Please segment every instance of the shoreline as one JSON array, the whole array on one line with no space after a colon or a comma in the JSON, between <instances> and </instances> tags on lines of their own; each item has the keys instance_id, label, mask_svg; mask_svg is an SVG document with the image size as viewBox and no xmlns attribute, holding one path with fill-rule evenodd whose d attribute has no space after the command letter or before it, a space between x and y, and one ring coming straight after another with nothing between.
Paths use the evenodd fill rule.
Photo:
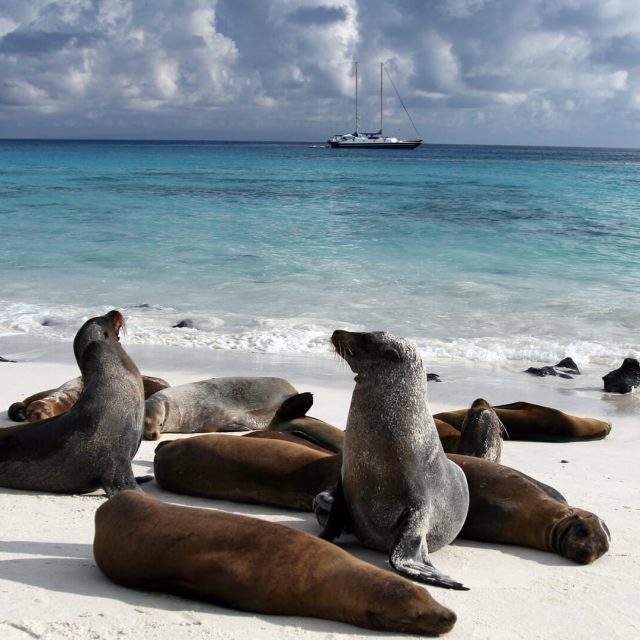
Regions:
<instances>
[{"instance_id":1,"label":"shoreline","mask_svg":"<svg viewBox=\"0 0 640 640\"><path fill-rule=\"evenodd\" d=\"M427 370L438 373L444 381L429 384L429 400L433 412L467 406L477 397L485 397L494 404L523 400L556 407L571 413L612 421L613 432L602 441L557 444L505 441L504 463L557 488L571 504L598 513L612 532L611 550L592 565L579 566L557 555L524 548L459 540L434 554L437 567L471 587L467 593L428 588L433 597L458 613L458 623L446 637L452 640L510 638L634 638L640 633L635 603L640 572L640 510L636 503L640 488L637 467L640 439L636 418L640 401L636 392L623 397L602 392L599 368L590 367L573 380L534 377L511 365L433 365L427 362ZM5 639L44 638L105 639L117 636L183 640L253 638L261 640L348 638L402 638L408 635L374 632L327 620L253 614L162 594L128 590L109 582L95 566L92 554L93 514L104 499L102 492L81 496L64 496L0 489L0 508L4 514L0 547L0 631ZM161 346L128 345L125 336L123 344L143 373L163 377L173 385L214 376L237 375L275 375L287 378L300 390L314 392L314 405L309 414L344 427L353 385L353 373L333 355L274 355ZM10 425L5 412L11 403L33 393L59 384L78 375L70 344L0 336L0 355L20 362L0 364L0 427ZM164 492L154 481L143 485L144 492L173 503L224 510L264 518L314 534L319 531L312 514L285 511L262 506L196 498ZM155 442L143 441L133 465L136 475L152 472ZM351 538L345 538L342 547L379 567L388 567L385 555L362 548ZM164 433L162 441L177 437Z\"/></svg>"}]
</instances>

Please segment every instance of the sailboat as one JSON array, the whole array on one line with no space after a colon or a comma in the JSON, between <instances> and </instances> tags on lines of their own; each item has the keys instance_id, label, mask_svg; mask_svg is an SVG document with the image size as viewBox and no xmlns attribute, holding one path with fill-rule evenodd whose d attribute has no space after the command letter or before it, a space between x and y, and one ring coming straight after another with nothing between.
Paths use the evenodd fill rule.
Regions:
<instances>
[{"instance_id":1,"label":"sailboat","mask_svg":"<svg viewBox=\"0 0 640 640\"><path fill-rule=\"evenodd\" d=\"M414 149L422 143L422 139L414 139L408 140L384 136L382 123L383 117L383 72L384 64L380 62L380 130L374 133L360 132L359 123L358 98L358 65L356 61L355 66L356 129L353 133L333 135L327 142L331 148L354 149ZM418 136L420 135L415 126L390 77L388 77L406 113Z\"/></svg>"}]
</instances>

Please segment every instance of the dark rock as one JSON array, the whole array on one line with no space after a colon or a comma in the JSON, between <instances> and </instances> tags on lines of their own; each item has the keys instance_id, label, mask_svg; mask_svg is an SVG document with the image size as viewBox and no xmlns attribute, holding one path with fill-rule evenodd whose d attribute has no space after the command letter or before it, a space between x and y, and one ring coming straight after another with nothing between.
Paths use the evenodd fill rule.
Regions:
<instances>
[{"instance_id":1,"label":"dark rock","mask_svg":"<svg viewBox=\"0 0 640 640\"><path fill-rule=\"evenodd\" d=\"M569 357L566 357L556 364L554 368L563 370L566 373L571 373L577 375L582 375L577 365L573 359Z\"/></svg>"},{"instance_id":2,"label":"dark rock","mask_svg":"<svg viewBox=\"0 0 640 640\"><path fill-rule=\"evenodd\" d=\"M539 368L533 367L529 367L525 372L541 377L545 377L550 375L553 376L557 376L558 373L553 366L544 366Z\"/></svg>"},{"instance_id":3,"label":"dark rock","mask_svg":"<svg viewBox=\"0 0 640 640\"><path fill-rule=\"evenodd\" d=\"M441 380L439 374L433 373L428 373L427 376L427 380L430 381L437 382L441 382Z\"/></svg>"},{"instance_id":4,"label":"dark rock","mask_svg":"<svg viewBox=\"0 0 640 640\"><path fill-rule=\"evenodd\" d=\"M0 357L0 362L17 362L14 360L7 359L1 356Z\"/></svg>"},{"instance_id":5,"label":"dark rock","mask_svg":"<svg viewBox=\"0 0 640 640\"><path fill-rule=\"evenodd\" d=\"M172 326L172 328L187 328L191 329L195 328L195 326L194 322L190 319L185 319Z\"/></svg>"},{"instance_id":6,"label":"dark rock","mask_svg":"<svg viewBox=\"0 0 640 640\"><path fill-rule=\"evenodd\" d=\"M631 392L635 386L640 385L640 364L636 358L625 358L620 368L614 370L603 376L604 387L605 391L622 394Z\"/></svg>"}]
</instances>

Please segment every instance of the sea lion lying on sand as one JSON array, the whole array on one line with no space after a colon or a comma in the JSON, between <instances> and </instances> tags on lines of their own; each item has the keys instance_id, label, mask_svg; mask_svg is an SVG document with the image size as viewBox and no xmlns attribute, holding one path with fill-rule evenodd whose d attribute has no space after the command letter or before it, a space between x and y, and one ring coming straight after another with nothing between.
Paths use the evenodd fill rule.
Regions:
<instances>
[{"instance_id":1,"label":"sea lion lying on sand","mask_svg":"<svg viewBox=\"0 0 640 640\"><path fill-rule=\"evenodd\" d=\"M144 438L151 440L157 440L162 432L185 433L227 431L242 431L266 428L277 410L285 399L297 393L296 389L285 379L273 377L224 377L211 379L170 387L152 395L146 400Z\"/></svg>"},{"instance_id":2,"label":"sea lion lying on sand","mask_svg":"<svg viewBox=\"0 0 640 640\"><path fill-rule=\"evenodd\" d=\"M506 429L510 440L520 440L550 442L566 442L602 439L610 433L611 425L606 422L591 418L580 418L556 409L526 402L513 402L515 403L493 406L493 409ZM434 419L443 421L459 430L467 414L467 408L453 411L441 412L434 415Z\"/></svg>"},{"instance_id":3,"label":"sea lion lying on sand","mask_svg":"<svg viewBox=\"0 0 640 640\"><path fill-rule=\"evenodd\" d=\"M333 498L331 490L323 496L322 492L336 484L342 467L342 455L318 451L317 446L293 434L259 430L240 437L212 434L159 443L154 462L156 479L163 488L178 493L310 511L317 493L321 493L315 511L323 527ZM568 505L565 499L557 490L516 470L490 461L448 453L449 459L460 467L465 474L469 490L470 506L459 538L525 546L556 553L578 562L591 562L607 552L610 538L606 524L594 514Z\"/></svg>"},{"instance_id":4,"label":"sea lion lying on sand","mask_svg":"<svg viewBox=\"0 0 640 640\"><path fill-rule=\"evenodd\" d=\"M166 504L142 493L126 491L119 494L100 506L95 517L94 557L100 570L115 583L134 589L165 591L241 610L274 615L301 615L336 620L371 629L427 635L437 635L449 631L457 621L454 613L438 603L422 588L399 576L368 564L327 542L285 526L231 513Z\"/></svg>"},{"instance_id":5,"label":"sea lion lying on sand","mask_svg":"<svg viewBox=\"0 0 640 640\"><path fill-rule=\"evenodd\" d=\"M70 409L76 402L83 390L84 383L81 376L64 383L55 389L45 390L32 395L19 402L13 403L8 409L8 417L15 422L27 421L33 423L62 414ZM145 398L171 385L161 378L150 376L142 376Z\"/></svg>"},{"instance_id":6,"label":"sea lion lying on sand","mask_svg":"<svg viewBox=\"0 0 640 640\"><path fill-rule=\"evenodd\" d=\"M89 319L80 329L74 339L73 347L75 356L85 382L83 391L75 405L65 414L34 424L24 424L0 429L0 486L16 489L62 493L87 493L103 487L108 496L127 488L138 488L132 472L131 462L141 442L144 413L144 399L142 379L138 370L119 342L118 333L124 322L122 314L114 310L102 316Z\"/></svg>"}]
</instances>

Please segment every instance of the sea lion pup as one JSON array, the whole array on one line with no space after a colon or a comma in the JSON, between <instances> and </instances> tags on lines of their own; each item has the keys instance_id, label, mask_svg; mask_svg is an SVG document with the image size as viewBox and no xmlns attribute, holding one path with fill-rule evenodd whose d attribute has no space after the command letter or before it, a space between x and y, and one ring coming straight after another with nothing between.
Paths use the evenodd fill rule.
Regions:
<instances>
[{"instance_id":1,"label":"sea lion pup","mask_svg":"<svg viewBox=\"0 0 640 640\"><path fill-rule=\"evenodd\" d=\"M365 546L389 553L390 564L399 572L415 580L448 588L465 589L462 585L435 569L428 554L452 542L464 524L469 502L467 484L462 470L446 458L427 403L425 367L415 349L406 341L385 332L359 333L338 330L333 333L331 340L337 352L357 375L347 422L341 473L328 522L320 536L328 540L337 539L348 520L355 535Z\"/></svg>"},{"instance_id":2,"label":"sea lion pup","mask_svg":"<svg viewBox=\"0 0 640 640\"><path fill-rule=\"evenodd\" d=\"M291 433L334 452L342 451L344 443L344 431L319 419L306 415L313 403L313 395L309 392L305 392L293 396L285 400L276 412L266 430L271 431Z\"/></svg>"},{"instance_id":3,"label":"sea lion pup","mask_svg":"<svg viewBox=\"0 0 640 640\"><path fill-rule=\"evenodd\" d=\"M262 504L311 512L314 495L336 483L340 468L340 461L333 453L283 441L268 440L260 441L254 439L227 435L209 434L160 443L156 449L154 461L154 471L156 480L163 489L179 493L204 497ZM290 435L273 432L276 437Z\"/></svg>"},{"instance_id":4,"label":"sea lion pup","mask_svg":"<svg viewBox=\"0 0 640 640\"><path fill-rule=\"evenodd\" d=\"M87 493L103 487L108 497L125 488L138 488L132 471L131 461L139 446L142 434L144 413L144 401L142 380L138 369L119 343L118 334L124 322L123 314L114 310L105 315L89 319L76 334L73 344L74 353L85 382L84 390L77 402L67 413L35 424L25 424L0 429L0 486L16 489L62 493Z\"/></svg>"},{"instance_id":5,"label":"sea lion pup","mask_svg":"<svg viewBox=\"0 0 640 640\"><path fill-rule=\"evenodd\" d=\"M607 436L611 430L611 425L606 422L591 418L581 418L550 407L523 402L516 402L492 407L506 429L510 440L521 440L547 442L562 442L583 441L601 439ZM468 410L460 410L437 413L434 417L460 429Z\"/></svg>"},{"instance_id":6,"label":"sea lion pup","mask_svg":"<svg viewBox=\"0 0 640 640\"><path fill-rule=\"evenodd\" d=\"M490 405L484 399L480 398L473 402L462 423L460 436L456 444L454 453L486 459L495 462L502 462L503 444L502 436L505 431L504 426Z\"/></svg>"},{"instance_id":7,"label":"sea lion pup","mask_svg":"<svg viewBox=\"0 0 640 640\"><path fill-rule=\"evenodd\" d=\"M97 566L112 581L129 588L164 591L191 598L197 598L236 609L264 614L308 616L335 620L371 629L427 635L437 635L449 631L456 622L455 613L438 603L422 588L399 576L361 561L337 547L315 537L282 525L225 512L167 504L138 492L120 492L96 510L93 551Z\"/></svg>"},{"instance_id":8,"label":"sea lion pup","mask_svg":"<svg viewBox=\"0 0 640 640\"><path fill-rule=\"evenodd\" d=\"M13 403L8 409L8 417L15 422L21 422L26 420L33 423L62 414L70 409L76 402L83 390L83 381L81 376L64 383L55 389L46 390L32 395L19 402ZM142 375L145 399L154 393L170 386L167 381L157 377Z\"/></svg>"},{"instance_id":9,"label":"sea lion pup","mask_svg":"<svg viewBox=\"0 0 640 640\"><path fill-rule=\"evenodd\" d=\"M152 395L146 400L144 438L151 440L157 440L162 432L181 433L232 431L244 431L266 428L282 401L298 392L286 379L272 377L222 377L170 387Z\"/></svg>"}]
</instances>

